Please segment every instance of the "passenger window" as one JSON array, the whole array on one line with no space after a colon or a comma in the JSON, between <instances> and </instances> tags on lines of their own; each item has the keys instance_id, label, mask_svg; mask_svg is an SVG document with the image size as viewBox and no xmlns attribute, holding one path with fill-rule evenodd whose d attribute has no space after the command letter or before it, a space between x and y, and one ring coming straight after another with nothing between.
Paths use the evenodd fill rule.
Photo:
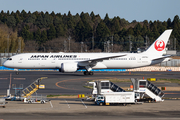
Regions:
<instances>
[{"instance_id":1,"label":"passenger window","mask_svg":"<svg viewBox=\"0 0 180 120\"><path fill-rule=\"evenodd\" d=\"M146 81L140 81L139 86L140 87L146 87Z\"/></svg>"}]
</instances>

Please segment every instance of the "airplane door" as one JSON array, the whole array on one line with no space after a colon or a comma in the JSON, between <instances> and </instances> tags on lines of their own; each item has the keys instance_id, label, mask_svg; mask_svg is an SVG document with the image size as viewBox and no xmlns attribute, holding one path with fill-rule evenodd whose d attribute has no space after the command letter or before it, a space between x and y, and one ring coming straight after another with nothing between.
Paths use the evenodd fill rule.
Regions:
<instances>
[{"instance_id":1,"label":"airplane door","mask_svg":"<svg viewBox=\"0 0 180 120\"><path fill-rule=\"evenodd\" d=\"M137 63L141 63L141 57L137 57Z\"/></svg>"},{"instance_id":2,"label":"airplane door","mask_svg":"<svg viewBox=\"0 0 180 120\"><path fill-rule=\"evenodd\" d=\"M51 62L51 63L55 63L56 62L56 58L53 58Z\"/></svg>"},{"instance_id":3,"label":"airplane door","mask_svg":"<svg viewBox=\"0 0 180 120\"><path fill-rule=\"evenodd\" d=\"M148 64L149 64L148 57L149 56L140 56L139 58L138 56L137 63Z\"/></svg>"},{"instance_id":4,"label":"airplane door","mask_svg":"<svg viewBox=\"0 0 180 120\"><path fill-rule=\"evenodd\" d=\"M22 63L23 58L21 57L17 58L19 59L18 62L18 63Z\"/></svg>"}]
</instances>

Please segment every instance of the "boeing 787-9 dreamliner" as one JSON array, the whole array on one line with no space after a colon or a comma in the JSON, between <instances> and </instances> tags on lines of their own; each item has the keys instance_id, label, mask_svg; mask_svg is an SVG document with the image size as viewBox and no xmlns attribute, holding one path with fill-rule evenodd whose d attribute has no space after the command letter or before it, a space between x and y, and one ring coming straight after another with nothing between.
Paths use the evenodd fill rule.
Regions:
<instances>
[{"instance_id":1,"label":"boeing 787-9 dreamliner","mask_svg":"<svg viewBox=\"0 0 180 120\"><path fill-rule=\"evenodd\" d=\"M3 66L10 68L21 69L59 69L59 72L75 72L80 69L85 69L84 75L93 75L92 69L129 69L141 67L148 66L156 64L163 62L168 61L170 56L163 56L163 52L164 52L166 46L172 31L172 29L168 30L165 30L157 40L145 51L141 53L62 53L64 52L56 53L24 53L15 55L9 58L4 62Z\"/></svg>"}]
</instances>

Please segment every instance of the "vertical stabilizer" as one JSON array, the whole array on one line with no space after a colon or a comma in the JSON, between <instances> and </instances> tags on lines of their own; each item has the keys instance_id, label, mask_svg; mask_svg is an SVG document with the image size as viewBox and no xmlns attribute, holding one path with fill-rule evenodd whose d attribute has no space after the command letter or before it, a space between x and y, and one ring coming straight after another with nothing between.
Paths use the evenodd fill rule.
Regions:
<instances>
[{"instance_id":1,"label":"vertical stabilizer","mask_svg":"<svg viewBox=\"0 0 180 120\"><path fill-rule=\"evenodd\" d=\"M163 55L163 53L165 49L170 36L172 31L172 29L168 29L170 30L166 30L159 36L158 40L157 38L155 42L154 40L154 43L143 53L150 55L150 54L155 55Z\"/></svg>"}]
</instances>

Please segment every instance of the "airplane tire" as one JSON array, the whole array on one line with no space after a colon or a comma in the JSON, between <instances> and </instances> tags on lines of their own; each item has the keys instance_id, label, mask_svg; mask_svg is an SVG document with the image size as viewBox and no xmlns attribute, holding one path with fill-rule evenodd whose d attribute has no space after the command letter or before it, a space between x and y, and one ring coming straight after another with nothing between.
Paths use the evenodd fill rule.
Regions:
<instances>
[{"instance_id":1,"label":"airplane tire","mask_svg":"<svg viewBox=\"0 0 180 120\"><path fill-rule=\"evenodd\" d=\"M84 75L87 75L87 71L86 72L85 70Z\"/></svg>"},{"instance_id":2,"label":"airplane tire","mask_svg":"<svg viewBox=\"0 0 180 120\"><path fill-rule=\"evenodd\" d=\"M93 72L89 72L89 75L93 75Z\"/></svg>"},{"instance_id":3,"label":"airplane tire","mask_svg":"<svg viewBox=\"0 0 180 120\"><path fill-rule=\"evenodd\" d=\"M126 106L128 104L124 103L123 102L123 106Z\"/></svg>"},{"instance_id":4,"label":"airplane tire","mask_svg":"<svg viewBox=\"0 0 180 120\"><path fill-rule=\"evenodd\" d=\"M85 70L84 75L93 75L93 72L88 72L86 71Z\"/></svg>"}]
</instances>

